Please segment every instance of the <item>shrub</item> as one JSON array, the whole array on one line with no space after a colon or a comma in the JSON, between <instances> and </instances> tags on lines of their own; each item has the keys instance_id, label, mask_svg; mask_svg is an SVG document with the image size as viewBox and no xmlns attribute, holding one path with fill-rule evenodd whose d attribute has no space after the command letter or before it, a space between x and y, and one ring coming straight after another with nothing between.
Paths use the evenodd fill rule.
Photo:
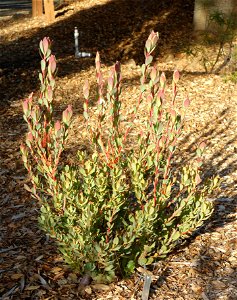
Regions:
<instances>
[{"instance_id":1,"label":"shrub","mask_svg":"<svg viewBox=\"0 0 237 300\"><path fill-rule=\"evenodd\" d=\"M85 97L84 108L85 127L92 147L86 151L78 151L77 164L64 166L60 159L67 137L72 115L71 105L63 112L61 121L53 121L53 93L55 82L56 61L50 50L50 39L44 38L40 43L40 51L42 56L40 77L41 91L37 104L33 104L32 94L23 102L24 118L29 126L25 144L21 146L23 161L31 180L32 186L25 187L41 204L39 222L43 229L58 241L59 248L66 262L79 271L87 274L97 281L110 282L118 276L126 276L132 273L137 265L151 265L155 260L165 257L175 246L198 228L211 214L213 210L211 202L206 199L218 183L218 179L214 178L203 183L200 176L201 157L204 147L202 142L197 150L197 157L193 163L178 170L173 165L175 149L183 128L184 112L189 103L188 98L184 101L180 113L176 104L177 86L179 75L178 70L173 73L172 92L171 99L165 99L165 89L166 79L164 73L160 74L155 66L151 66L154 51L158 40L158 33L151 32L145 46L145 63L141 66L140 95L135 106L129 113L123 114L121 110L122 103L120 99L121 87L121 77L120 66L118 62L112 67L106 84L101 71L99 54L96 55L97 100L96 111L92 114L89 105L89 82L84 83L83 92ZM148 113L145 121L141 122L141 129L137 130L139 118L139 109L142 102L146 102Z\"/></svg>"},{"instance_id":2,"label":"shrub","mask_svg":"<svg viewBox=\"0 0 237 300\"><path fill-rule=\"evenodd\" d=\"M199 57L202 65L206 73L219 73L226 65L230 63L233 65L234 51L234 41L236 37L236 27L237 29L236 15L234 14L229 15L225 14L220 11L216 10L209 16L206 30L199 33L199 43L192 46L186 49L186 53L195 57Z\"/></svg>"}]
</instances>

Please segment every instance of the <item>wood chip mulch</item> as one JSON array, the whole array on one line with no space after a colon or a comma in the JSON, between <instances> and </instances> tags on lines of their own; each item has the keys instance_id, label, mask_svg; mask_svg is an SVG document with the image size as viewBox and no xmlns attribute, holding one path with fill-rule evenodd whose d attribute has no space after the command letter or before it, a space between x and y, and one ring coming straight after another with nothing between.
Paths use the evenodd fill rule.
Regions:
<instances>
[{"instance_id":1,"label":"wood chip mulch","mask_svg":"<svg viewBox=\"0 0 237 300\"><path fill-rule=\"evenodd\" d=\"M223 75L208 75L203 72L199 62L187 57L184 52L185 45L192 41L192 25L193 1L178 1L96 0L73 1L57 12L56 23L47 25L44 18L34 19L16 16L0 19L1 30L0 61L0 205L1 209L0 218L0 296L2 300L13 299L141 299L143 284L143 269L139 268L132 278L107 285L99 284L83 285L80 274L74 273L64 263L55 243L38 228L37 221L39 207L22 186L28 180L19 154L19 146L26 132L26 126L22 117L21 101L32 91L37 91L39 87L38 76L39 65L38 42L45 36L51 37L54 42L53 50L58 60L59 67L55 99L56 113L59 114L69 103L73 103L74 115L68 148L77 149L82 125L82 88L85 78L95 82L94 58L79 60L74 58L73 39L73 30L76 25L81 33L80 41L83 51L94 53L100 50L104 72L107 73L112 64L118 59L122 61L123 84L123 99L125 107L134 105L138 91L139 75L139 65L142 61L144 43L151 29L160 32L160 39L157 63L161 71L165 71L169 82L172 71L176 68L181 72L178 102L190 95L191 104L187 112L185 131L181 140L178 155L182 164L187 163L200 142L205 141L207 145L203 170L203 177L218 173L222 180L220 190L216 192L212 199L215 203L215 211L213 215L193 238L166 259L152 266L152 282L149 299L226 300L237 299L237 224L236 215L237 191L237 86Z\"/></svg>"}]
</instances>

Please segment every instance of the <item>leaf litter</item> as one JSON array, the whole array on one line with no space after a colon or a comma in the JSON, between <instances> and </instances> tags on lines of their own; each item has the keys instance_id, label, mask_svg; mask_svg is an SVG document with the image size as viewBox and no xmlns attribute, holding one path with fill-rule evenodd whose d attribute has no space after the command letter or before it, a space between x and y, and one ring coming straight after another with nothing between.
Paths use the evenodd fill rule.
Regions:
<instances>
[{"instance_id":1,"label":"leaf litter","mask_svg":"<svg viewBox=\"0 0 237 300\"><path fill-rule=\"evenodd\" d=\"M205 177L218 173L222 179L221 187L211 200L216 202L215 211L212 217L186 244L182 245L165 260L152 265L149 269L152 279L149 299L202 299L207 300L226 299L237 299L237 240L236 236L237 228L236 214L237 194L237 98L236 85L230 81L225 81L222 74L208 75L202 72L198 63L190 60L181 49L180 40L184 43L191 39L189 30L192 25L192 1L176 1L174 6L173 1L165 1L158 5L156 1L135 1L129 0L120 1L98 0L83 0L72 2L60 12L55 24L47 25L43 18L35 19L14 17L0 21L2 43L0 47L1 68L0 73L1 92L0 117L0 195L1 218L0 260L0 296L5 299L141 299L144 280L144 275L141 268L131 278L107 285L90 283L83 284L81 275L72 272L64 262L54 242L38 228L37 222L39 206L23 188L27 176L20 158L19 146L24 136L26 128L22 117L21 100L33 90L37 93L38 83L38 67L39 59L37 49L39 40L44 36L51 36L55 42L54 52L58 59L59 66L55 99L56 118L67 105L72 102L74 109L74 118L65 159L72 163L78 148L87 146L80 137L83 130L81 113L83 104L82 87L85 79L90 78L95 83L94 59L78 60L74 59L73 40L73 26L78 25L82 29L82 47L93 53L100 49L105 75L117 59L122 60L123 88L123 101L125 111L134 105L138 94L139 66L142 60L144 42L151 29L159 30L160 34L160 48L157 62L160 70L166 72L168 79L173 69L178 68L182 75L179 87L179 98L181 102L188 95L191 102L186 118L185 132L180 142L180 148L177 152L178 164L188 162L198 144L203 140L207 145L203 172ZM183 13L183 18L173 19L170 25L171 7ZM190 16L187 23L185 16ZM172 26L178 27L176 32Z\"/></svg>"}]
</instances>

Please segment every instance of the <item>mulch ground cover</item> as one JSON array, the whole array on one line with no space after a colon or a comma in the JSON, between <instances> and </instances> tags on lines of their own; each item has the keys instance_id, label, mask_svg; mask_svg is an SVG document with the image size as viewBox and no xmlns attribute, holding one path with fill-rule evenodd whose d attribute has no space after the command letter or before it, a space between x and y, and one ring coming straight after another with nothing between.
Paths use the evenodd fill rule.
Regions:
<instances>
[{"instance_id":1,"label":"mulch ground cover","mask_svg":"<svg viewBox=\"0 0 237 300\"><path fill-rule=\"evenodd\" d=\"M178 102L190 95L191 104L187 112L185 130L181 140L177 154L177 164L185 164L190 160L198 144L204 140L207 146L204 158L203 176L208 177L218 173L222 180L220 188L210 200L215 202L215 210L210 220L184 245L180 247L165 260L153 265L149 270L152 276L150 299L193 299L214 300L219 299L232 300L237 299L237 240L236 236L237 228L236 214L237 194L237 97L236 84L227 79L223 74L205 74L198 60L186 56L185 49L193 41L192 24L194 1L188 0L164 1L120 0L82 0L71 2L56 12L57 19L54 24L46 24L43 16L36 19L24 16L3 17L0 21L1 44L0 49L0 198L1 217L0 258L0 299L141 299L143 284L144 272L142 268L138 269L133 277L109 285L99 284L84 285L81 281L81 275L72 271L64 262L57 249L55 242L39 229L37 222L39 207L23 187L28 180L21 159L19 148L27 129L22 116L22 100L33 91L37 93L39 86L38 76L40 59L38 49L39 40L48 35L53 41L53 51L57 58L58 64L57 85L55 93L55 111L58 116L68 104L73 104L74 116L65 158L72 162L78 148L83 147L83 142L80 137L83 129L82 118L82 107L83 103L82 88L85 78L95 82L94 58L76 59L74 55L74 26L78 27L80 34L80 46L82 51L93 53L100 52L105 74L116 60L122 61L123 87L123 100L125 108L134 105L139 85L139 66L143 61L143 50L145 41L152 29L161 33L157 54L157 63L160 70L166 72L169 83L173 69L177 68L181 74Z\"/></svg>"}]
</instances>

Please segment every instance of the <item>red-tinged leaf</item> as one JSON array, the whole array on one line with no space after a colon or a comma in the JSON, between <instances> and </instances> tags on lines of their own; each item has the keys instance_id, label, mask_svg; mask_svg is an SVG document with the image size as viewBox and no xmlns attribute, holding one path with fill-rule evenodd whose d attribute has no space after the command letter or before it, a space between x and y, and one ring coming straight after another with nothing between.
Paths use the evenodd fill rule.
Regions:
<instances>
[{"instance_id":1,"label":"red-tinged leaf","mask_svg":"<svg viewBox=\"0 0 237 300\"><path fill-rule=\"evenodd\" d=\"M95 62L100 62L100 55L98 51L97 51L96 55Z\"/></svg>"},{"instance_id":2,"label":"red-tinged leaf","mask_svg":"<svg viewBox=\"0 0 237 300\"><path fill-rule=\"evenodd\" d=\"M28 154L26 146L23 144L20 145L20 150L23 157L23 161L26 162L27 160L27 154Z\"/></svg>"},{"instance_id":3,"label":"red-tinged leaf","mask_svg":"<svg viewBox=\"0 0 237 300\"><path fill-rule=\"evenodd\" d=\"M171 116L174 120L176 116L176 111L172 109L171 108L170 113Z\"/></svg>"},{"instance_id":4,"label":"red-tinged leaf","mask_svg":"<svg viewBox=\"0 0 237 300\"><path fill-rule=\"evenodd\" d=\"M33 95L33 93L31 93L28 98L24 100L22 104L23 108L23 111L25 115L29 115L31 107Z\"/></svg>"},{"instance_id":5,"label":"red-tinged leaf","mask_svg":"<svg viewBox=\"0 0 237 300\"><path fill-rule=\"evenodd\" d=\"M67 123L68 113L67 109L63 111L62 115L62 119L64 123Z\"/></svg>"},{"instance_id":6,"label":"red-tinged leaf","mask_svg":"<svg viewBox=\"0 0 237 300\"><path fill-rule=\"evenodd\" d=\"M100 55L98 51L96 54L95 63L97 72L100 72Z\"/></svg>"},{"instance_id":7,"label":"red-tinged leaf","mask_svg":"<svg viewBox=\"0 0 237 300\"><path fill-rule=\"evenodd\" d=\"M160 84L162 88L164 88L166 80L166 77L164 72L163 71L160 77Z\"/></svg>"},{"instance_id":8,"label":"red-tinged leaf","mask_svg":"<svg viewBox=\"0 0 237 300\"><path fill-rule=\"evenodd\" d=\"M198 164L202 164L203 161L201 157L197 157L196 160L196 161Z\"/></svg>"},{"instance_id":9,"label":"red-tinged leaf","mask_svg":"<svg viewBox=\"0 0 237 300\"><path fill-rule=\"evenodd\" d=\"M28 132L26 139L31 142L32 142L34 138L31 132Z\"/></svg>"},{"instance_id":10,"label":"red-tinged leaf","mask_svg":"<svg viewBox=\"0 0 237 300\"><path fill-rule=\"evenodd\" d=\"M100 105L105 103L105 101L103 97L99 97L98 100L98 104Z\"/></svg>"},{"instance_id":11,"label":"red-tinged leaf","mask_svg":"<svg viewBox=\"0 0 237 300\"><path fill-rule=\"evenodd\" d=\"M83 88L83 92L85 99L88 99L89 97L89 88L90 90L89 82L90 81L86 80L84 85Z\"/></svg>"},{"instance_id":12,"label":"red-tinged leaf","mask_svg":"<svg viewBox=\"0 0 237 300\"><path fill-rule=\"evenodd\" d=\"M148 53L150 52L151 46L151 41L148 37L148 40L146 42L145 47Z\"/></svg>"},{"instance_id":13,"label":"red-tinged leaf","mask_svg":"<svg viewBox=\"0 0 237 300\"><path fill-rule=\"evenodd\" d=\"M202 180L201 179L199 175L200 174L196 174L195 181L196 185L200 184Z\"/></svg>"},{"instance_id":14,"label":"red-tinged leaf","mask_svg":"<svg viewBox=\"0 0 237 300\"><path fill-rule=\"evenodd\" d=\"M149 36L148 39L149 40L150 40L152 44L152 48L154 48L159 38L159 36L158 32L156 32L152 31Z\"/></svg>"},{"instance_id":15,"label":"red-tinged leaf","mask_svg":"<svg viewBox=\"0 0 237 300\"><path fill-rule=\"evenodd\" d=\"M163 89L161 89L157 92L159 93L157 94L160 99L163 100L164 100L165 96Z\"/></svg>"},{"instance_id":16,"label":"red-tinged leaf","mask_svg":"<svg viewBox=\"0 0 237 300\"><path fill-rule=\"evenodd\" d=\"M46 54L48 50L49 44L49 40L50 42L49 38L45 37L44 38L42 42L43 50L44 54Z\"/></svg>"},{"instance_id":17,"label":"red-tinged leaf","mask_svg":"<svg viewBox=\"0 0 237 300\"><path fill-rule=\"evenodd\" d=\"M153 100L153 98L152 94L149 94L147 97L148 104L149 102L150 104Z\"/></svg>"},{"instance_id":18,"label":"red-tinged leaf","mask_svg":"<svg viewBox=\"0 0 237 300\"><path fill-rule=\"evenodd\" d=\"M115 65L115 69L116 73L120 73L121 71L120 63L117 61Z\"/></svg>"},{"instance_id":19,"label":"red-tinged leaf","mask_svg":"<svg viewBox=\"0 0 237 300\"><path fill-rule=\"evenodd\" d=\"M154 36L155 33L154 30L152 30L148 38L148 40L152 40Z\"/></svg>"},{"instance_id":20,"label":"red-tinged leaf","mask_svg":"<svg viewBox=\"0 0 237 300\"><path fill-rule=\"evenodd\" d=\"M113 77L109 77L108 80L108 86L110 90L112 90L114 82L114 78Z\"/></svg>"},{"instance_id":21,"label":"red-tinged leaf","mask_svg":"<svg viewBox=\"0 0 237 300\"><path fill-rule=\"evenodd\" d=\"M37 108L38 107L34 107L32 111L31 110L31 115L32 119L36 122L38 120L39 112Z\"/></svg>"},{"instance_id":22,"label":"red-tinged leaf","mask_svg":"<svg viewBox=\"0 0 237 300\"><path fill-rule=\"evenodd\" d=\"M24 144L22 144L21 143L20 148L21 153L24 153L26 149Z\"/></svg>"},{"instance_id":23,"label":"red-tinged leaf","mask_svg":"<svg viewBox=\"0 0 237 300\"><path fill-rule=\"evenodd\" d=\"M97 80L98 84L100 87L100 89L103 84L103 77L102 73L98 73Z\"/></svg>"},{"instance_id":24,"label":"red-tinged leaf","mask_svg":"<svg viewBox=\"0 0 237 300\"><path fill-rule=\"evenodd\" d=\"M186 109L190 104L190 102L189 98L186 98L183 103L183 105Z\"/></svg>"},{"instance_id":25,"label":"red-tinged leaf","mask_svg":"<svg viewBox=\"0 0 237 300\"><path fill-rule=\"evenodd\" d=\"M145 64L147 67L150 63L151 65L151 63L153 59L153 57L154 56L150 55L146 57L145 62Z\"/></svg>"},{"instance_id":26,"label":"red-tinged leaf","mask_svg":"<svg viewBox=\"0 0 237 300\"><path fill-rule=\"evenodd\" d=\"M55 128L55 132L58 132L61 128L61 124L59 120L57 120L54 127Z\"/></svg>"},{"instance_id":27,"label":"red-tinged leaf","mask_svg":"<svg viewBox=\"0 0 237 300\"><path fill-rule=\"evenodd\" d=\"M29 96L28 99L30 104L31 102L32 104L33 95L33 91Z\"/></svg>"},{"instance_id":28,"label":"red-tinged leaf","mask_svg":"<svg viewBox=\"0 0 237 300\"><path fill-rule=\"evenodd\" d=\"M199 146L199 149L204 150L204 149L206 146L205 142L201 142Z\"/></svg>"},{"instance_id":29,"label":"red-tinged leaf","mask_svg":"<svg viewBox=\"0 0 237 300\"><path fill-rule=\"evenodd\" d=\"M29 99L25 99L22 105L23 107L23 111L26 116L27 114L29 111L28 112L29 107L28 102L29 104Z\"/></svg>"},{"instance_id":30,"label":"red-tinged leaf","mask_svg":"<svg viewBox=\"0 0 237 300\"><path fill-rule=\"evenodd\" d=\"M49 59L49 66L52 74L55 72L56 68L56 60L54 55L51 55Z\"/></svg>"},{"instance_id":31,"label":"red-tinged leaf","mask_svg":"<svg viewBox=\"0 0 237 300\"><path fill-rule=\"evenodd\" d=\"M152 45L153 49L156 45L158 41L159 37L159 33L157 32L152 31L150 35L152 43Z\"/></svg>"},{"instance_id":32,"label":"red-tinged leaf","mask_svg":"<svg viewBox=\"0 0 237 300\"><path fill-rule=\"evenodd\" d=\"M51 102L53 98L53 91L51 86L48 86L47 92L48 100Z\"/></svg>"},{"instance_id":33,"label":"red-tinged leaf","mask_svg":"<svg viewBox=\"0 0 237 300\"><path fill-rule=\"evenodd\" d=\"M41 144L42 148L46 148L47 144L47 134L44 134L43 138L41 142Z\"/></svg>"},{"instance_id":34,"label":"red-tinged leaf","mask_svg":"<svg viewBox=\"0 0 237 300\"><path fill-rule=\"evenodd\" d=\"M180 76L179 72L177 71L179 70L175 70L173 74L173 80L175 83L176 85L178 83Z\"/></svg>"},{"instance_id":35,"label":"red-tinged leaf","mask_svg":"<svg viewBox=\"0 0 237 300\"><path fill-rule=\"evenodd\" d=\"M150 77L153 82L156 80L157 76L157 70L155 66L153 67L152 68L150 73Z\"/></svg>"},{"instance_id":36,"label":"red-tinged leaf","mask_svg":"<svg viewBox=\"0 0 237 300\"><path fill-rule=\"evenodd\" d=\"M64 123L68 125L72 116L72 106L70 105L68 105L68 108L64 111L63 112L62 119Z\"/></svg>"},{"instance_id":37,"label":"red-tinged leaf","mask_svg":"<svg viewBox=\"0 0 237 300\"><path fill-rule=\"evenodd\" d=\"M72 113L72 105L68 105L68 108L67 108L70 113Z\"/></svg>"}]
</instances>

